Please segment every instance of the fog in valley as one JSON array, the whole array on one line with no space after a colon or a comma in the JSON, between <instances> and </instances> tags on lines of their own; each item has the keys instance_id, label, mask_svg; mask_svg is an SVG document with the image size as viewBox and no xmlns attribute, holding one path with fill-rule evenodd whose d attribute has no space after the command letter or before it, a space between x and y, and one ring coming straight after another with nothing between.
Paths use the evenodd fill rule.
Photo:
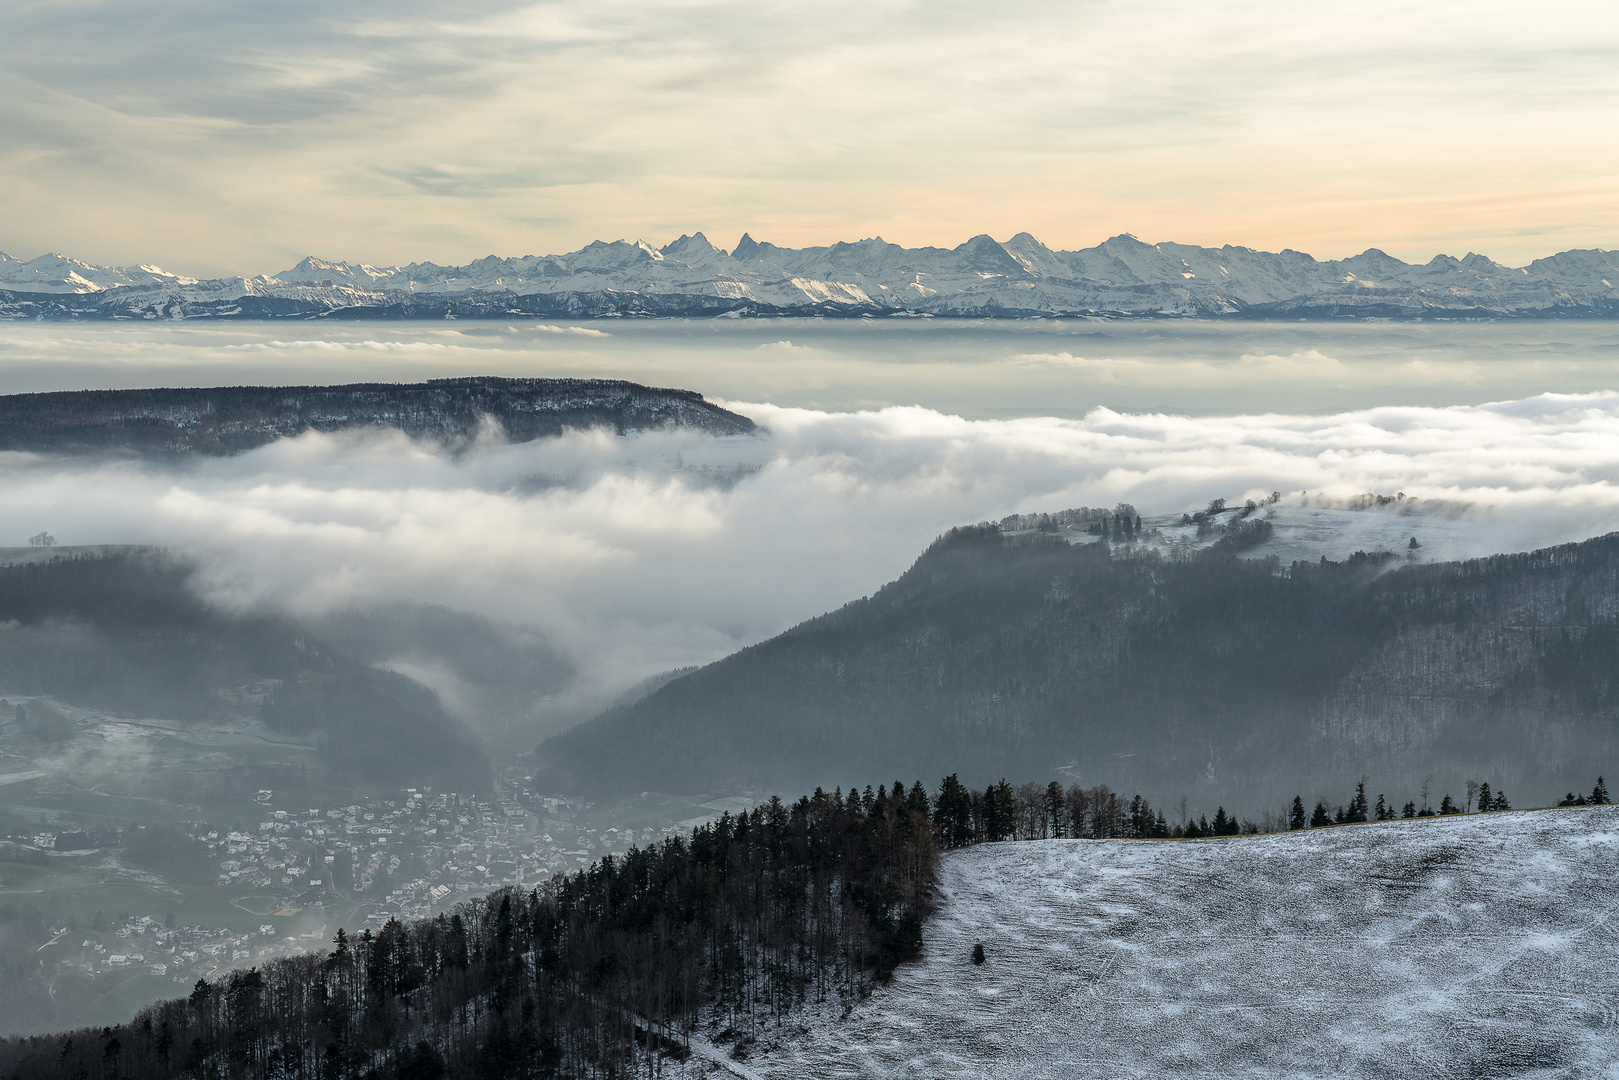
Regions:
<instances>
[{"instance_id":1,"label":"fog in valley","mask_svg":"<svg viewBox=\"0 0 1619 1080\"><path fill-rule=\"evenodd\" d=\"M0 390L407 381L466 374L620 377L697 391L758 423L756 434L716 436L688 427L507 441L495 426L445 444L379 428L307 433L232 455L0 452L0 662L0 861L12 907L0 909L1 1002L28 1031L112 1021L188 981L310 944L297 934L431 914L501 885L527 886L798 787L894 780L851 772L865 749L830 743L813 695L752 671L817 671L848 649L850 687L869 681L871 761L932 785L945 773L1109 784L1208 816L1219 806L1274 821L1281 790L1341 802L1360 773L1375 770L1404 801L1435 771L1434 800L1471 777L1427 732L1409 754L1337 740L1266 756L1256 735L1205 762L1199 680L1220 686L1221 732L1303 724L1339 673L1249 697L1274 657L1319 657L1255 598L1272 595L1318 630L1352 607L1358 677L1393 701L1405 684L1383 675L1413 641L1465 667L1479 643L1445 633L1445 592L1398 626L1377 614L1404 586L1363 592L1368 572L1563 544L1619 529L1619 394L1604 382L1619 336L1599 325L1294 326L1188 323L600 322L582 325L0 326ZM654 699L668 673L710 663L884 588L953 526L1087 506L1059 534L1080 545L1126 504L1158 558L1173 559L1263 521L1253 564L1186 562L1172 590L1126 544L1109 563L1094 549L1009 563L989 552L962 603L926 564L881 604L820 624L826 650L777 669L748 662ZM1607 555L1597 552L1575 597L1554 558L1529 606L1610 636ZM1478 701L1503 688L1522 711L1542 700L1513 673L1522 656L1593 672L1607 661L1548 638L1526 651L1502 637ZM1134 757L1129 736L1090 738L1148 699L1174 720L1184 753ZM980 724L968 739L931 716L971 714L1006 677L1048 686L1042 698L987 707L1018 745ZM1558 743L1530 764L1489 774L1521 800L1561 786L1571 744ZM1358 551L1395 553L1329 588L1267 576L1294 561L1347 560ZM954 670L962 690L908 689L913 655ZM1569 733L1601 730L1610 705L1600 693L1575 703ZM1044 677L1088 633L1102 666ZM1201 658L1144 698L1154 656ZM766 706L769 724L702 698L704 686ZM1247 666L1220 667L1224 637L1247 627ZM1152 612L1197 614L1153 646ZM1135 642L1136 667L1109 669L1108 642ZM1089 701L1090 728L1067 724L1065 695ZM1378 722L1392 731L1411 711L1379 698ZM794 747L791 768L765 767L771 744ZM925 602L881 623L914 585ZM661 754L647 727L691 744ZM1474 706L1464 693L1448 707L1461 724ZM546 744L609 709L609 721Z\"/></svg>"},{"instance_id":2,"label":"fog in valley","mask_svg":"<svg viewBox=\"0 0 1619 1080\"><path fill-rule=\"evenodd\" d=\"M1619 330L1603 320L1287 323L1232 320L742 319L602 319L574 324L517 321L212 323L0 323L0 393L109 387L326 384L362 380L406 381L460 375L605 377L698 390L711 398L840 412L916 404L971 419L1053 416L1077 419L1098 407L1173 414L1324 413L1387 405L1451 406L1521 398L1548 391L1576 393L1613 389L1611 366L1619 354Z\"/></svg>"},{"instance_id":3,"label":"fog in valley","mask_svg":"<svg viewBox=\"0 0 1619 1080\"><path fill-rule=\"evenodd\" d=\"M816 4L369 0L342 4L34 3L0 6L0 1080L786 1080L791 1077L1619 1077L1619 311L1618 141L1619 34L1609 3L1208 3Z\"/></svg>"},{"instance_id":4,"label":"fog in valley","mask_svg":"<svg viewBox=\"0 0 1619 1080\"><path fill-rule=\"evenodd\" d=\"M544 327L366 327L313 336L307 326L134 328L118 336L88 327L1 327L0 389L19 390L110 384L182 385L425 377L477 370L514 374L617 374L699 390L760 422L760 436L719 438L681 430L617 437L599 430L511 446L491 434L472 446L436 446L389 432L306 435L233 457L172 462L10 454L0 484L14 546L45 529L63 545L149 544L199 559L198 589L228 611L272 610L308 620L401 601L422 601L485 615L559 656L578 677L548 685L517 733L536 737L583 718L649 675L713 659L871 591L900 573L929 541L953 525L1023 513L1128 502L1150 516L1280 491L1290 504L1403 492L1443 521L1423 553L1430 560L1526 549L1594 535L1617 527L1619 395L1594 389L1619 337L1599 325L1320 327L1080 323L1052 327L674 323ZM370 647L366 659L411 673L472 718L467 691L440 656ZM1481 403L1435 407L1423 382L1474 385ZM1491 398L1550 383L1558 392Z\"/></svg>"}]
</instances>

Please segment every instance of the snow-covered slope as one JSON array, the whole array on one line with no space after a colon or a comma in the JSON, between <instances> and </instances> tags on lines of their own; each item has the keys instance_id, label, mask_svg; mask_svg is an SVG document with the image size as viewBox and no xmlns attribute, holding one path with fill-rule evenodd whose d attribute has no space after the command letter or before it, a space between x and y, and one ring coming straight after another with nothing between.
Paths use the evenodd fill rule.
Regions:
<instances>
[{"instance_id":1,"label":"snow-covered slope","mask_svg":"<svg viewBox=\"0 0 1619 1080\"><path fill-rule=\"evenodd\" d=\"M981 234L954 248L904 248L878 238L802 249L782 248L744 235L731 252L718 249L700 231L657 248L645 241L596 242L566 255L483 258L461 267L423 263L386 267L309 258L274 276L197 281L149 267L107 269L52 255L24 263L0 254L0 317L269 317L348 313L375 317L786 314L911 314L956 316L1113 315L1274 317L1619 316L1619 252L1569 251L1514 269L1473 253L1412 266L1375 249L1346 260L1320 261L1300 252L1146 243L1126 234L1080 251L1053 251L1025 231L1003 243Z\"/></svg>"},{"instance_id":2,"label":"snow-covered slope","mask_svg":"<svg viewBox=\"0 0 1619 1080\"><path fill-rule=\"evenodd\" d=\"M1619 1075L1619 808L1582 808L1341 827L1293 834L1197 841L1048 841L989 845L948 854L943 861L940 912L928 925L924 956L842 1019L833 1010L798 1030L763 1034L747 1063L763 1077L1049 1078L1066 1077L1593 1077ZM972 946L981 942L988 958L981 968L970 963Z\"/></svg>"},{"instance_id":3,"label":"snow-covered slope","mask_svg":"<svg viewBox=\"0 0 1619 1080\"><path fill-rule=\"evenodd\" d=\"M100 267L57 254L47 254L25 262L0 252L0 288L23 292L84 294L115 288L144 285L189 286L197 284L197 280L170 273L156 266L143 265L135 267Z\"/></svg>"}]
</instances>

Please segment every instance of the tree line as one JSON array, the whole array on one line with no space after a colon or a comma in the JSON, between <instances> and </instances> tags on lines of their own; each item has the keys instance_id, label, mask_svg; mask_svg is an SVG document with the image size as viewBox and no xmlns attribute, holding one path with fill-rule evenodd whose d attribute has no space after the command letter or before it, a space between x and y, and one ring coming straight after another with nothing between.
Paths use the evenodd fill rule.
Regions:
<instances>
[{"instance_id":1,"label":"tree line","mask_svg":"<svg viewBox=\"0 0 1619 1080\"><path fill-rule=\"evenodd\" d=\"M974 790L951 773L931 796L920 782L814 793L788 805L779 799L696 828L690 835L612 857L526 892L507 888L436 917L337 935L329 952L286 958L194 986L189 996L149 1006L124 1026L0 1041L0 1075L12 1080L501 1080L513 1078L658 1076L668 1058L686 1056L690 1038L705 1024L733 1037L779 1021L809 1003L835 1003L846 1011L921 950L939 851L990 842L1060 838L1195 839L1395 818L1385 795L1369 805L1364 780L1335 812L1320 800L1310 817L1298 795L1285 813L1240 819L1223 808L1192 820L1182 799L1173 822L1138 794L1127 799L1105 786L999 782ZM1413 818L1465 812L1448 794L1432 809L1425 791L1397 816ZM1504 795L1470 781L1465 806L1491 812L1509 808ZM1586 803L1607 804L1607 789L1600 779Z\"/></svg>"},{"instance_id":2,"label":"tree line","mask_svg":"<svg viewBox=\"0 0 1619 1080\"><path fill-rule=\"evenodd\" d=\"M807 797L788 805L779 799L648 848L640 848L527 892L511 888L458 905L451 913L350 935L340 929L329 952L281 959L211 982L199 980L188 997L152 1005L123 1026L21 1038L0 1046L0 1075L17 1080L428 1080L657 1075L668 1055L684 1056L686 1040L702 1020L750 1031L812 1001L851 1006L920 949L937 857L922 788L892 790Z\"/></svg>"}]
</instances>

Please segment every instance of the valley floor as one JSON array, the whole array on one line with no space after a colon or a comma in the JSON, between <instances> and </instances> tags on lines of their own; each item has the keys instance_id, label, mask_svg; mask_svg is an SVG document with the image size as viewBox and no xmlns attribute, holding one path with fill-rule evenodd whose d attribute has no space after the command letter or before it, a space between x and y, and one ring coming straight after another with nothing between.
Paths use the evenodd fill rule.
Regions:
<instances>
[{"instance_id":1,"label":"valley floor","mask_svg":"<svg viewBox=\"0 0 1619 1080\"><path fill-rule=\"evenodd\" d=\"M750 1049L746 1066L762 1077L1390 1077L1619 1076L1619 808L1602 807L1382 823L1278 835L1193 841L1046 841L986 845L948 854L941 869L939 914L929 925L924 955L842 1019L834 1015L763 1035ZM986 963L971 964L973 944L984 944Z\"/></svg>"}]
</instances>

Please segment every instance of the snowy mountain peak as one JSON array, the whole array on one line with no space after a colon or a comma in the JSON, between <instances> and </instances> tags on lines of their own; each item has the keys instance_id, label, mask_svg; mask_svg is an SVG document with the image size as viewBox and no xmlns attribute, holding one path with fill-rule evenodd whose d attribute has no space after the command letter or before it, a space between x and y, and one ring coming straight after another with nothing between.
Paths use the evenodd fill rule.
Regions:
<instances>
[{"instance_id":1,"label":"snowy mountain peak","mask_svg":"<svg viewBox=\"0 0 1619 1080\"><path fill-rule=\"evenodd\" d=\"M987 234L979 234L954 250L962 256L965 267L974 273L1004 276L1020 276L1028 274L1028 268L999 243Z\"/></svg>"},{"instance_id":2,"label":"snowy mountain peak","mask_svg":"<svg viewBox=\"0 0 1619 1080\"><path fill-rule=\"evenodd\" d=\"M1510 269L1477 252L1409 264L1374 247L1348 259L1321 260L1289 248L1275 254L1246 247L1149 243L1125 232L1087 249L1055 251L1026 231L1001 242L981 233L954 247L906 248L877 236L796 250L763 242L744 232L729 255L696 231L657 247L645 240L595 241L571 253L509 258L489 254L459 267L417 261L401 267L307 257L275 276L196 280L151 265L106 268L52 253L26 262L0 254L0 318L199 315L316 314L341 309L386 309L394 318L529 314L560 318L605 315L834 314L1229 316L1304 318L1526 316L1619 317L1619 251L1571 250ZM83 302L49 301L46 297L85 296Z\"/></svg>"},{"instance_id":3,"label":"snowy mountain peak","mask_svg":"<svg viewBox=\"0 0 1619 1080\"><path fill-rule=\"evenodd\" d=\"M49 253L25 262L9 257L0 262L0 287L32 292L86 294L122 287L148 285L159 283L178 284L188 281L154 267L100 267L58 253Z\"/></svg>"},{"instance_id":4,"label":"snowy mountain peak","mask_svg":"<svg viewBox=\"0 0 1619 1080\"><path fill-rule=\"evenodd\" d=\"M370 288L401 275L402 271L398 267L378 268L361 263L350 263L346 261L330 261L312 256L307 256L291 269L277 274L271 280L285 284L295 284L311 286L342 285Z\"/></svg>"},{"instance_id":5,"label":"snowy mountain peak","mask_svg":"<svg viewBox=\"0 0 1619 1080\"><path fill-rule=\"evenodd\" d=\"M710 256L723 253L710 242L702 231L691 234L685 234L667 244L660 251L666 256L684 257L695 256Z\"/></svg>"}]
</instances>

